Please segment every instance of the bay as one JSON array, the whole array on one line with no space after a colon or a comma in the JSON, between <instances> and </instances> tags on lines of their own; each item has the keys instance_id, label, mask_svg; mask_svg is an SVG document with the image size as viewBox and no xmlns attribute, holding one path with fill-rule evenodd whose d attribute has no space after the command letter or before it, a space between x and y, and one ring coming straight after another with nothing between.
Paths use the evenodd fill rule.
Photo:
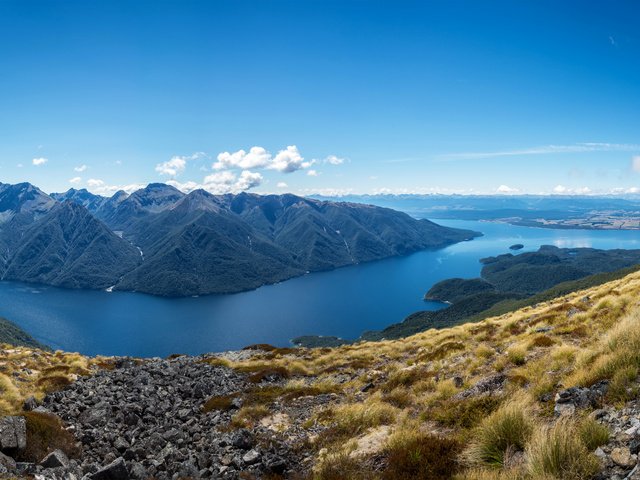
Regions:
<instances>
[{"instance_id":1,"label":"bay","mask_svg":"<svg viewBox=\"0 0 640 480\"><path fill-rule=\"evenodd\" d=\"M444 225L481 231L485 236L435 251L422 251L409 255L307 275L247 292L228 295L214 295L195 298L168 299L138 293L73 290L14 282L0 282L0 315L14 321L40 341L54 348L94 355L165 356L174 353L194 354L235 349L254 343L269 343L280 346L288 345L291 338L302 335L331 335L355 339L365 330L380 329L418 310L434 310L444 307L440 303L422 301L423 295L435 282L452 277L472 278L480 275L480 258L509 252L509 245L524 243L524 249L517 252L534 251L544 244L562 247L624 248L631 249L640 248L640 234L636 231L557 230L515 226L499 223L444 220L437 222Z\"/></svg>"}]
</instances>

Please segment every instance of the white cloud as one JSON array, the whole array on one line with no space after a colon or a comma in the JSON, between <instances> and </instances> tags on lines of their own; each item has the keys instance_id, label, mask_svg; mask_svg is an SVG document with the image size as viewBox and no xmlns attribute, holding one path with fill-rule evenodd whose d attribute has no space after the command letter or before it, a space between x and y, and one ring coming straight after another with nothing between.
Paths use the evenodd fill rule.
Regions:
<instances>
[{"instance_id":1,"label":"white cloud","mask_svg":"<svg viewBox=\"0 0 640 480\"><path fill-rule=\"evenodd\" d=\"M496 193L507 194L511 194L519 192L518 188L513 188L509 186L502 184L496 189Z\"/></svg>"},{"instance_id":2,"label":"white cloud","mask_svg":"<svg viewBox=\"0 0 640 480\"><path fill-rule=\"evenodd\" d=\"M32 160L32 164L35 166L40 166L45 164L49 161L47 160L49 159L42 157L38 158L33 158Z\"/></svg>"},{"instance_id":3,"label":"white cloud","mask_svg":"<svg viewBox=\"0 0 640 480\"><path fill-rule=\"evenodd\" d=\"M640 172L640 155L637 155L632 157L632 169L636 172Z\"/></svg>"},{"instance_id":4,"label":"white cloud","mask_svg":"<svg viewBox=\"0 0 640 480\"><path fill-rule=\"evenodd\" d=\"M19 168L23 168L23 164L21 163L20 163L16 165L18 169Z\"/></svg>"},{"instance_id":5,"label":"white cloud","mask_svg":"<svg viewBox=\"0 0 640 480\"><path fill-rule=\"evenodd\" d=\"M92 178L87 180L87 185L92 188L94 188L101 187L105 185L105 183L103 180L99 179L94 179Z\"/></svg>"},{"instance_id":6,"label":"white cloud","mask_svg":"<svg viewBox=\"0 0 640 480\"><path fill-rule=\"evenodd\" d=\"M578 195L587 195L592 193L592 191L589 187L583 186L585 187L570 188L563 185L558 185L551 191L555 194Z\"/></svg>"},{"instance_id":7,"label":"white cloud","mask_svg":"<svg viewBox=\"0 0 640 480\"><path fill-rule=\"evenodd\" d=\"M104 181L93 179L87 181L88 188L92 193L105 196L110 196L120 190L124 191L128 194L145 187L147 185L141 184L115 185L106 185ZM89 183L93 180L91 184Z\"/></svg>"},{"instance_id":8,"label":"white cloud","mask_svg":"<svg viewBox=\"0 0 640 480\"><path fill-rule=\"evenodd\" d=\"M193 181L181 182L173 180L167 181L166 183L186 193L190 192L197 189L203 189L213 194L217 194L238 193L249 190L260 185L263 181L263 177L260 173L243 170L238 177L236 173L229 171L218 172L204 177L202 184Z\"/></svg>"},{"instance_id":9,"label":"white cloud","mask_svg":"<svg viewBox=\"0 0 640 480\"><path fill-rule=\"evenodd\" d=\"M280 150L271 163L267 168L276 170L285 173L290 173L300 169L310 167L313 163L313 161L309 162L304 162L304 158L300 155L297 146L293 145L288 147L284 150Z\"/></svg>"},{"instance_id":10,"label":"white cloud","mask_svg":"<svg viewBox=\"0 0 640 480\"><path fill-rule=\"evenodd\" d=\"M266 167L272 160L271 154L262 147L254 146L247 152L241 149L234 153L224 152L217 155L217 162L213 164L213 168L218 170L232 168L239 168L243 169L260 168Z\"/></svg>"},{"instance_id":11,"label":"white cloud","mask_svg":"<svg viewBox=\"0 0 640 480\"><path fill-rule=\"evenodd\" d=\"M308 176L312 176L315 177L319 175L319 173L315 170L311 169L313 170L308 170L307 173Z\"/></svg>"},{"instance_id":12,"label":"white cloud","mask_svg":"<svg viewBox=\"0 0 640 480\"><path fill-rule=\"evenodd\" d=\"M295 145L291 145L280 151L274 156L264 148L259 146L251 147L248 152L244 150L239 150L233 153L227 152L221 152L217 157L217 161L211 166L215 170L240 169L244 170L255 169L267 169L274 170L284 173L289 173L308 168L314 164L316 160L305 161L298 149ZM333 156L332 161L337 162L342 161L337 157Z\"/></svg>"},{"instance_id":13,"label":"white cloud","mask_svg":"<svg viewBox=\"0 0 640 480\"><path fill-rule=\"evenodd\" d=\"M328 163L332 165L339 165L344 163L345 159L343 158L338 157L335 155L329 155L324 159L324 163Z\"/></svg>"},{"instance_id":14,"label":"white cloud","mask_svg":"<svg viewBox=\"0 0 640 480\"><path fill-rule=\"evenodd\" d=\"M440 155L436 157L439 160L443 161L479 159L528 155L541 155L571 153L594 152L622 151L631 152L640 151L640 144L624 144L593 142L588 142L569 145L549 145L529 148L488 152L474 152L456 153Z\"/></svg>"},{"instance_id":15,"label":"white cloud","mask_svg":"<svg viewBox=\"0 0 640 480\"><path fill-rule=\"evenodd\" d=\"M193 181L180 182L175 180L169 180L165 182L168 185L172 186L185 193L189 193L197 189L202 189L203 185Z\"/></svg>"},{"instance_id":16,"label":"white cloud","mask_svg":"<svg viewBox=\"0 0 640 480\"><path fill-rule=\"evenodd\" d=\"M321 188L317 189L303 189L299 192L304 195L318 195L332 197L339 197L349 195L355 192L351 189L329 188Z\"/></svg>"},{"instance_id":17,"label":"white cloud","mask_svg":"<svg viewBox=\"0 0 640 480\"><path fill-rule=\"evenodd\" d=\"M238 180L235 185L235 188L241 191L245 191L258 186L262 183L263 179L262 175L257 172L252 172L247 170L243 170Z\"/></svg>"},{"instance_id":18,"label":"white cloud","mask_svg":"<svg viewBox=\"0 0 640 480\"><path fill-rule=\"evenodd\" d=\"M204 184L218 184L229 185L235 182L236 178L235 174L229 171L225 171L217 173L211 174L204 178Z\"/></svg>"},{"instance_id":19,"label":"white cloud","mask_svg":"<svg viewBox=\"0 0 640 480\"><path fill-rule=\"evenodd\" d=\"M79 166L74 167L74 171L79 172L83 172L88 168L87 165L84 164Z\"/></svg>"},{"instance_id":20,"label":"white cloud","mask_svg":"<svg viewBox=\"0 0 640 480\"><path fill-rule=\"evenodd\" d=\"M175 156L170 159L170 160L156 165L155 170L161 175L168 175L174 177L178 175L184 171L186 167L186 161L185 157Z\"/></svg>"},{"instance_id":21,"label":"white cloud","mask_svg":"<svg viewBox=\"0 0 640 480\"><path fill-rule=\"evenodd\" d=\"M73 184L77 184L81 182L82 178L77 176L78 177L74 177L70 179L69 178L69 183Z\"/></svg>"},{"instance_id":22,"label":"white cloud","mask_svg":"<svg viewBox=\"0 0 640 480\"><path fill-rule=\"evenodd\" d=\"M175 177L181 174L186 168L188 161L196 160L207 156L204 152L197 152L189 156L173 156L170 160L156 165L155 170L157 172L161 175L165 175Z\"/></svg>"},{"instance_id":23,"label":"white cloud","mask_svg":"<svg viewBox=\"0 0 640 480\"><path fill-rule=\"evenodd\" d=\"M278 182L277 184L277 188L286 188L288 187L287 183L283 182Z\"/></svg>"}]
</instances>

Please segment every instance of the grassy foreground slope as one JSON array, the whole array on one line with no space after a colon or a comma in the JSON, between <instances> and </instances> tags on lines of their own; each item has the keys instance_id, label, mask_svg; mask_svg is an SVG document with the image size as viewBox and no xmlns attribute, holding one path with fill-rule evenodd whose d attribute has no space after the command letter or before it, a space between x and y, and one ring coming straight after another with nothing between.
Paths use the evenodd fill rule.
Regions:
<instances>
[{"instance_id":1,"label":"grassy foreground slope","mask_svg":"<svg viewBox=\"0 0 640 480\"><path fill-rule=\"evenodd\" d=\"M301 467L300 478L328 479L588 479L602 468L593 451L608 440L607 428L588 416L589 409L558 419L554 414L554 394L571 386L588 387L608 379L610 384L601 404L616 407L636 398L640 365L640 271L620 279L479 322L424 332L402 339L317 349L279 349L260 345L246 355L230 354L203 357L202 361L223 365L245 373L255 386L245 395L228 428L232 430L265 421L302 451L310 453L311 463ZM50 391L109 363L109 358L88 359L75 354L50 353L24 348L1 349L0 408L4 414L19 410L24 398ZM233 399L213 396L203 407L205 411L229 409ZM310 397L326 399L303 411L296 409L297 400Z\"/></svg>"}]
</instances>

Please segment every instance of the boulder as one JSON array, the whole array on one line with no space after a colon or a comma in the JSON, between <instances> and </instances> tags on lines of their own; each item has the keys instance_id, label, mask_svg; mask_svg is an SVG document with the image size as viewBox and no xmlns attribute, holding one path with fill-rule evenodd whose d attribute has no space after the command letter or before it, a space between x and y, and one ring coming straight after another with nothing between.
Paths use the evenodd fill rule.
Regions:
<instances>
[{"instance_id":1,"label":"boulder","mask_svg":"<svg viewBox=\"0 0 640 480\"><path fill-rule=\"evenodd\" d=\"M631 454L629 448L625 447L617 447L612 450L611 455L611 459L618 465L624 468L630 468L636 465L637 459L634 455Z\"/></svg>"},{"instance_id":2,"label":"boulder","mask_svg":"<svg viewBox=\"0 0 640 480\"><path fill-rule=\"evenodd\" d=\"M41 466L46 468L69 467L69 460L65 453L57 449L47 455L40 463Z\"/></svg>"},{"instance_id":3,"label":"boulder","mask_svg":"<svg viewBox=\"0 0 640 480\"><path fill-rule=\"evenodd\" d=\"M243 455L242 460L248 465L252 465L256 463L260 460L261 455L259 451L255 449L252 449Z\"/></svg>"},{"instance_id":4,"label":"boulder","mask_svg":"<svg viewBox=\"0 0 640 480\"><path fill-rule=\"evenodd\" d=\"M15 473L17 466L16 462L12 458L0 453L0 475L6 474L10 474Z\"/></svg>"},{"instance_id":5,"label":"boulder","mask_svg":"<svg viewBox=\"0 0 640 480\"><path fill-rule=\"evenodd\" d=\"M23 410L27 411L31 411L37 408L38 407L38 403L34 396L30 396L24 401L23 406Z\"/></svg>"},{"instance_id":6,"label":"boulder","mask_svg":"<svg viewBox=\"0 0 640 480\"><path fill-rule=\"evenodd\" d=\"M91 476L91 480L129 480L129 475L124 459L121 457L115 460L108 465L99 470Z\"/></svg>"},{"instance_id":7,"label":"boulder","mask_svg":"<svg viewBox=\"0 0 640 480\"><path fill-rule=\"evenodd\" d=\"M576 409L595 408L601 404L608 387L608 381L601 381L588 388L572 387L561 391L556 394L554 412L560 416L570 415L574 413Z\"/></svg>"},{"instance_id":8,"label":"boulder","mask_svg":"<svg viewBox=\"0 0 640 480\"><path fill-rule=\"evenodd\" d=\"M8 416L0 419L0 450L2 451L21 450L26 448L26 422L25 417L19 416Z\"/></svg>"},{"instance_id":9,"label":"boulder","mask_svg":"<svg viewBox=\"0 0 640 480\"><path fill-rule=\"evenodd\" d=\"M459 393L453 396L453 398L458 400L481 395L492 395L501 392L507 378L505 374L496 374L482 379L475 384L470 388Z\"/></svg>"},{"instance_id":10,"label":"boulder","mask_svg":"<svg viewBox=\"0 0 640 480\"><path fill-rule=\"evenodd\" d=\"M254 444L253 436L248 430L244 429L240 429L233 433L232 440L232 445L237 448L243 449L244 450L248 450L252 448Z\"/></svg>"}]
</instances>

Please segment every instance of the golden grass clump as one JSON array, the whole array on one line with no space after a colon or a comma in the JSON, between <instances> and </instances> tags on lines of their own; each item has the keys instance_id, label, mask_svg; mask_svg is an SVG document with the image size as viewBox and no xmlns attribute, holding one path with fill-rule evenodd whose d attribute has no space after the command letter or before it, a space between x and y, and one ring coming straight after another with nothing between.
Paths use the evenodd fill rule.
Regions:
<instances>
[{"instance_id":1,"label":"golden grass clump","mask_svg":"<svg viewBox=\"0 0 640 480\"><path fill-rule=\"evenodd\" d=\"M467 464L474 465L503 466L505 462L505 457L509 452L518 451L523 451L533 431L533 422L531 409L526 401L521 398L515 398L506 403L488 417L483 420L473 433L472 440L463 455Z\"/></svg>"},{"instance_id":2,"label":"golden grass clump","mask_svg":"<svg viewBox=\"0 0 640 480\"><path fill-rule=\"evenodd\" d=\"M545 425L538 428L534 434L527 448L527 471L532 478L554 478L564 480L586 480L592 478L599 470L600 466L596 457L589 452L580 434L579 428L573 420L567 419L561 419L551 426Z\"/></svg>"},{"instance_id":3,"label":"golden grass clump","mask_svg":"<svg viewBox=\"0 0 640 480\"><path fill-rule=\"evenodd\" d=\"M340 405L321 412L319 417L329 421L332 430L331 434L338 437L353 436L363 433L368 429L382 425L388 425L394 423L400 412L397 408L381 401L377 398L363 403L357 403Z\"/></svg>"},{"instance_id":4,"label":"golden grass clump","mask_svg":"<svg viewBox=\"0 0 640 480\"><path fill-rule=\"evenodd\" d=\"M599 423L595 420L589 417L587 417L578 424L578 432L583 443L589 451L593 451L597 448L605 444L609 441L610 435L609 429L606 426Z\"/></svg>"},{"instance_id":5,"label":"golden grass clump","mask_svg":"<svg viewBox=\"0 0 640 480\"><path fill-rule=\"evenodd\" d=\"M510 362L516 365L525 365L526 361L527 350L525 346L520 345L516 345L509 348L507 352L507 356Z\"/></svg>"},{"instance_id":6,"label":"golden grass clump","mask_svg":"<svg viewBox=\"0 0 640 480\"><path fill-rule=\"evenodd\" d=\"M618 324L611 328L604 338L598 343L590 354L583 354L580 368L570 380L570 384L591 385L602 379L614 379L618 384L626 382L633 373L637 374L637 370L640 365L640 310L636 310L622 319Z\"/></svg>"},{"instance_id":7,"label":"golden grass clump","mask_svg":"<svg viewBox=\"0 0 640 480\"><path fill-rule=\"evenodd\" d=\"M268 416L270 413L270 409L263 405L255 405L251 406L243 406L232 418L231 423L233 427L240 428L251 427L263 418Z\"/></svg>"},{"instance_id":8,"label":"golden grass clump","mask_svg":"<svg viewBox=\"0 0 640 480\"><path fill-rule=\"evenodd\" d=\"M439 403L431 412L425 412L425 418L430 418L448 427L463 428L467 429L475 427L484 419L496 410L500 406L501 399L494 396L480 396L467 399L454 400L452 399Z\"/></svg>"}]
</instances>

